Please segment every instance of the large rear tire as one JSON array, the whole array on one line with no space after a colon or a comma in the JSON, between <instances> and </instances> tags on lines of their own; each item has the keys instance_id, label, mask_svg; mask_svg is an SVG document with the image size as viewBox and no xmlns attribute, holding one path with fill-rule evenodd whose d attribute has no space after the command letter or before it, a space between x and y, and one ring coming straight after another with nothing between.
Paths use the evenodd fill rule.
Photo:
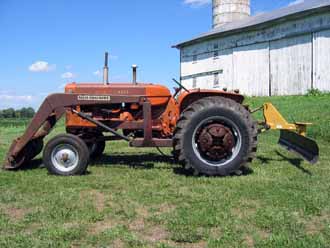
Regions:
<instances>
[{"instance_id":1,"label":"large rear tire","mask_svg":"<svg viewBox=\"0 0 330 248\"><path fill-rule=\"evenodd\" d=\"M195 175L201 174L209 176L227 176L246 167L248 162L252 161L256 154L257 148L257 124L252 118L251 114L240 104L230 99L219 97L208 97L197 101L190 106L182 113L177 125L174 135L173 152L175 159L187 169L192 169Z\"/></svg>"},{"instance_id":2,"label":"large rear tire","mask_svg":"<svg viewBox=\"0 0 330 248\"><path fill-rule=\"evenodd\" d=\"M87 146L83 140L76 136L71 134L62 134L55 137L49 141L45 147L43 155L43 161L45 166L48 170L50 174L64 176L68 176L81 175L85 173L87 169L89 161L89 151Z\"/></svg>"}]
</instances>

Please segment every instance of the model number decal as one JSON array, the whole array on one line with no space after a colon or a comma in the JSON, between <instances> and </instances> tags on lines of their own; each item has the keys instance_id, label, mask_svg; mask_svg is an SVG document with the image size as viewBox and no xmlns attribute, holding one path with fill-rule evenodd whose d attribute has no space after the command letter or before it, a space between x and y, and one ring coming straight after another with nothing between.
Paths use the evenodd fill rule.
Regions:
<instances>
[{"instance_id":1,"label":"model number decal","mask_svg":"<svg viewBox=\"0 0 330 248\"><path fill-rule=\"evenodd\" d=\"M78 98L79 101L111 101L111 96L91 95L79 95Z\"/></svg>"}]
</instances>

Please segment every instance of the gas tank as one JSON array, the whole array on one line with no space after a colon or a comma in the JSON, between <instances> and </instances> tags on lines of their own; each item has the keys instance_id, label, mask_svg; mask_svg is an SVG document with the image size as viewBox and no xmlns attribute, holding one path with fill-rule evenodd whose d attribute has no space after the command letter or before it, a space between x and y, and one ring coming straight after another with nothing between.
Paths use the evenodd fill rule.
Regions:
<instances>
[{"instance_id":1,"label":"gas tank","mask_svg":"<svg viewBox=\"0 0 330 248\"><path fill-rule=\"evenodd\" d=\"M91 83L72 83L65 86L65 93L87 94L96 95L124 96L139 96L146 97L150 102L152 106L166 105L171 98L171 94L168 88L161 85L154 84L148 83L140 83L136 84L128 83L111 83L107 85L103 84Z\"/></svg>"}]
</instances>

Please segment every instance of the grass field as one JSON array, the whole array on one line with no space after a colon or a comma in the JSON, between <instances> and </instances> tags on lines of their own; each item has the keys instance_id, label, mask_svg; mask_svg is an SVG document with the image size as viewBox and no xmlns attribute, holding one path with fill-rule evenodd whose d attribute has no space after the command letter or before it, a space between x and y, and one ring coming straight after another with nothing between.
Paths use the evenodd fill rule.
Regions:
<instances>
[{"instance_id":1,"label":"grass field","mask_svg":"<svg viewBox=\"0 0 330 248\"><path fill-rule=\"evenodd\" d=\"M287 97L247 99L255 108L265 101L272 101L289 120L315 122L309 134L319 142L321 155L320 162L317 166L312 166L283 150L277 146L278 132L261 135L257 158L251 166L252 172L246 176L221 178L193 177L185 174L178 165L173 164L170 158L161 156L155 149L136 149L128 148L125 142L109 143L103 158L92 163L86 176L66 178L50 176L42 166L40 159L33 161L28 170L16 172L0 171L0 247L163 247L182 247L186 248L213 247L330 247L330 95L315 97ZM8 121L0 120L0 158L3 158L12 139L22 133L28 121ZM64 131L63 122L55 130L52 135ZM163 151L170 155L170 149Z\"/></svg>"}]
</instances>

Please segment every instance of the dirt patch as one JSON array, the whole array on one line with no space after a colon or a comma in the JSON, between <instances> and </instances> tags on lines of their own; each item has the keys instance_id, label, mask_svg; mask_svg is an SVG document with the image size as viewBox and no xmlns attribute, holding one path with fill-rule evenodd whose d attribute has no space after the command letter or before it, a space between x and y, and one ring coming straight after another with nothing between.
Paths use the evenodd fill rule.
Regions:
<instances>
[{"instance_id":1,"label":"dirt patch","mask_svg":"<svg viewBox=\"0 0 330 248\"><path fill-rule=\"evenodd\" d=\"M24 231L25 234L31 235L42 227L42 225L38 223L33 223L29 225Z\"/></svg>"},{"instance_id":2,"label":"dirt patch","mask_svg":"<svg viewBox=\"0 0 330 248\"><path fill-rule=\"evenodd\" d=\"M255 247L255 245L253 237L249 235L248 234L245 238L244 242L243 243L248 247L252 247L250 248Z\"/></svg>"},{"instance_id":3,"label":"dirt patch","mask_svg":"<svg viewBox=\"0 0 330 248\"><path fill-rule=\"evenodd\" d=\"M137 207L135 211L137 216L134 221L130 222L129 225L129 229L133 231L143 231L145 228L145 219L149 217L150 215L149 211L146 208L142 207Z\"/></svg>"},{"instance_id":4,"label":"dirt patch","mask_svg":"<svg viewBox=\"0 0 330 248\"><path fill-rule=\"evenodd\" d=\"M120 239L116 239L113 243L111 247L116 248L124 248L124 244Z\"/></svg>"},{"instance_id":5,"label":"dirt patch","mask_svg":"<svg viewBox=\"0 0 330 248\"><path fill-rule=\"evenodd\" d=\"M79 227L79 223L75 222L66 222L68 223L64 223L63 226L65 229L70 229Z\"/></svg>"},{"instance_id":6,"label":"dirt patch","mask_svg":"<svg viewBox=\"0 0 330 248\"><path fill-rule=\"evenodd\" d=\"M138 218L136 219L132 222L129 224L129 229L133 231L143 231L145 227L145 223L143 218Z\"/></svg>"},{"instance_id":7,"label":"dirt patch","mask_svg":"<svg viewBox=\"0 0 330 248\"><path fill-rule=\"evenodd\" d=\"M142 234L139 235L141 238L143 240L154 243L155 242L167 241L166 240L168 236L168 232L166 230L159 226L155 226L153 227L152 227Z\"/></svg>"},{"instance_id":8,"label":"dirt patch","mask_svg":"<svg viewBox=\"0 0 330 248\"><path fill-rule=\"evenodd\" d=\"M243 219L254 216L256 212L256 209L250 208L234 208L236 209L232 209L232 212L231 210L233 216L237 216L238 218Z\"/></svg>"},{"instance_id":9,"label":"dirt patch","mask_svg":"<svg viewBox=\"0 0 330 248\"><path fill-rule=\"evenodd\" d=\"M268 239L271 234L269 231L263 230L258 230L257 233L262 240L264 240Z\"/></svg>"},{"instance_id":10,"label":"dirt patch","mask_svg":"<svg viewBox=\"0 0 330 248\"><path fill-rule=\"evenodd\" d=\"M169 246L177 248L207 248L207 242L205 241L201 241L197 243L179 243L169 240L165 240L163 241L159 241L163 244L169 245Z\"/></svg>"},{"instance_id":11,"label":"dirt patch","mask_svg":"<svg viewBox=\"0 0 330 248\"><path fill-rule=\"evenodd\" d=\"M91 225L88 231L88 233L92 235L96 235L101 233L109 229L111 229L115 227L121 223L108 219L105 220L101 221L94 223L96 224Z\"/></svg>"},{"instance_id":12,"label":"dirt patch","mask_svg":"<svg viewBox=\"0 0 330 248\"><path fill-rule=\"evenodd\" d=\"M19 221L23 219L29 213L33 211L30 209L23 209L7 206L1 206L1 210L12 220L15 221Z\"/></svg>"},{"instance_id":13,"label":"dirt patch","mask_svg":"<svg viewBox=\"0 0 330 248\"><path fill-rule=\"evenodd\" d=\"M258 209L258 208L262 207L262 202L260 200L246 199L241 199L240 203L239 204L248 208Z\"/></svg>"},{"instance_id":14,"label":"dirt patch","mask_svg":"<svg viewBox=\"0 0 330 248\"><path fill-rule=\"evenodd\" d=\"M136 211L138 218L146 218L150 216L150 214L148 210L146 210L148 209L143 207L139 207L134 211Z\"/></svg>"},{"instance_id":15,"label":"dirt patch","mask_svg":"<svg viewBox=\"0 0 330 248\"><path fill-rule=\"evenodd\" d=\"M220 227L215 227L211 229L210 233L210 237L214 239L219 239L221 236L222 235L222 231L221 231Z\"/></svg>"},{"instance_id":16,"label":"dirt patch","mask_svg":"<svg viewBox=\"0 0 330 248\"><path fill-rule=\"evenodd\" d=\"M241 219L242 219L254 216L256 212L257 209L260 208L261 204L259 201L244 199L242 201L241 199L239 206L242 206L239 208L235 208L232 210L232 214L235 216L236 216Z\"/></svg>"},{"instance_id":17,"label":"dirt patch","mask_svg":"<svg viewBox=\"0 0 330 248\"><path fill-rule=\"evenodd\" d=\"M190 244L180 244L179 246L179 243L177 247L188 248L207 248L207 242L205 241L199 241L201 242Z\"/></svg>"},{"instance_id":18,"label":"dirt patch","mask_svg":"<svg viewBox=\"0 0 330 248\"><path fill-rule=\"evenodd\" d=\"M329 220L330 216L328 213L323 213L319 216L316 216L311 218L310 220L306 220L304 221L305 225L306 233L310 235L314 235L319 233L323 231L325 227L325 225L324 223Z\"/></svg>"},{"instance_id":19,"label":"dirt patch","mask_svg":"<svg viewBox=\"0 0 330 248\"><path fill-rule=\"evenodd\" d=\"M105 198L104 194L96 190L91 190L87 191L82 191L80 194L80 200L81 198L84 202L87 199L92 201L95 207L98 212L102 212L104 210L105 206Z\"/></svg>"},{"instance_id":20,"label":"dirt patch","mask_svg":"<svg viewBox=\"0 0 330 248\"><path fill-rule=\"evenodd\" d=\"M157 211L158 214L163 214L170 213L176 209L176 206L165 203L163 204L162 204L158 206L157 207L158 210Z\"/></svg>"}]
</instances>

